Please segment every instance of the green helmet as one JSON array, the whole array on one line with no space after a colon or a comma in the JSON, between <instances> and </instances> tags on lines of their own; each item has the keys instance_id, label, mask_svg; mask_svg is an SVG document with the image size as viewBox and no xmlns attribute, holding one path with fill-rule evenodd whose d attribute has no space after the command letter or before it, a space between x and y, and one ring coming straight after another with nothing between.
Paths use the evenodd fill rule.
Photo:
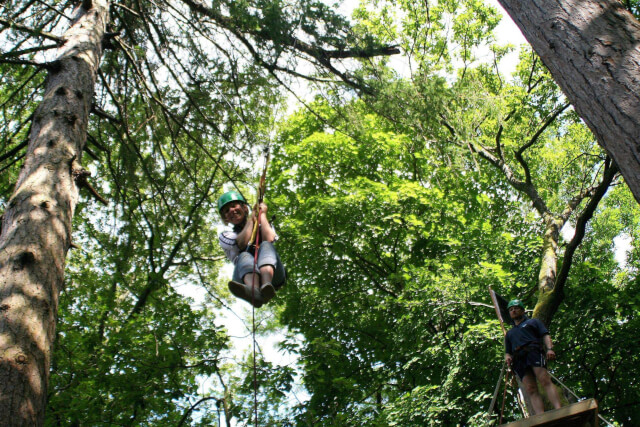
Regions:
<instances>
[{"instance_id":1,"label":"green helmet","mask_svg":"<svg viewBox=\"0 0 640 427\"><path fill-rule=\"evenodd\" d=\"M524 310L525 310L524 304L523 304L521 300L517 299L514 299L509 302L507 306L507 309L509 309L514 306L518 306Z\"/></svg>"},{"instance_id":2,"label":"green helmet","mask_svg":"<svg viewBox=\"0 0 640 427\"><path fill-rule=\"evenodd\" d=\"M220 213L222 209L226 204L227 204L234 201L240 201L246 204L246 200L244 198L239 192L235 191L228 191L219 197L218 202L218 209Z\"/></svg>"}]
</instances>

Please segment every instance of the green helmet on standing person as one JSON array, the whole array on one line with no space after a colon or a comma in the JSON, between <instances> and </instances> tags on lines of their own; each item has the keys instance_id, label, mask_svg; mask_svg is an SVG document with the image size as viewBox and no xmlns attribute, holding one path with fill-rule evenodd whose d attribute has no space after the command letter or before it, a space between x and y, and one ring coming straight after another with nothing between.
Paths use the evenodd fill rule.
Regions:
<instances>
[{"instance_id":1,"label":"green helmet on standing person","mask_svg":"<svg viewBox=\"0 0 640 427\"><path fill-rule=\"evenodd\" d=\"M228 191L221 195L218 200L218 209L220 214L223 208L223 207L229 203L236 201L239 201L247 205L247 203L243 196L237 191Z\"/></svg>"},{"instance_id":2,"label":"green helmet on standing person","mask_svg":"<svg viewBox=\"0 0 640 427\"><path fill-rule=\"evenodd\" d=\"M525 310L525 307L521 300L517 299L514 299L510 301L507 306L507 310L511 308L512 307L517 306L521 308L523 309L521 310Z\"/></svg>"}]
</instances>

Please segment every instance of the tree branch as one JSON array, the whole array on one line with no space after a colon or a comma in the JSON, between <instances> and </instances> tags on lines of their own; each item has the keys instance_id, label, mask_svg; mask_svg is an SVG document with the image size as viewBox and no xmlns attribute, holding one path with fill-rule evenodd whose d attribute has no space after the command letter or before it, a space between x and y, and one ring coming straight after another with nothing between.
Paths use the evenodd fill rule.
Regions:
<instances>
[{"instance_id":1,"label":"tree branch","mask_svg":"<svg viewBox=\"0 0 640 427\"><path fill-rule=\"evenodd\" d=\"M541 215L545 215L549 210L546 204L532 183L523 181L517 178L515 174L504 160L498 158L486 149L470 143L468 144L472 151L476 153L489 162L493 166L501 171L511 186L515 189L525 194L531 201L534 207Z\"/></svg>"},{"instance_id":2,"label":"tree branch","mask_svg":"<svg viewBox=\"0 0 640 427\"><path fill-rule=\"evenodd\" d=\"M8 59L0 58L0 63L4 64L19 65L27 65L34 66L40 69L46 68L47 64L29 60L13 59Z\"/></svg>"},{"instance_id":3,"label":"tree branch","mask_svg":"<svg viewBox=\"0 0 640 427\"><path fill-rule=\"evenodd\" d=\"M3 162L9 158L14 156L28 145L28 140L29 139L25 140L9 151L0 156L0 162Z\"/></svg>"},{"instance_id":4,"label":"tree branch","mask_svg":"<svg viewBox=\"0 0 640 427\"><path fill-rule=\"evenodd\" d=\"M379 46L366 49L362 48L328 50L318 46L311 45L289 34L285 34L277 42L281 45L287 46L290 50L301 52L313 59L331 73L341 78L345 83L353 88L369 94L373 93L371 89L350 79L346 74L339 71L331 63L330 59L361 58L369 58L378 56L398 54L401 50L396 46ZM236 26L237 21L230 17L223 16L215 10L206 6L201 2L193 0L182 0L193 12L210 18L220 26L226 29L236 36L250 51L253 57L261 64L269 69L276 66L276 64L270 64L263 60L243 34L248 34L259 39L267 39L275 42L266 32L252 28L245 28L241 29Z\"/></svg>"},{"instance_id":5,"label":"tree branch","mask_svg":"<svg viewBox=\"0 0 640 427\"><path fill-rule=\"evenodd\" d=\"M189 415L196 407L205 402L211 400L215 400L218 406L221 404L224 404L224 398L208 397L204 397L199 400L190 407L183 415L178 424L178 427L182 426L186 421Z\"/></svg>"},{"instance_id":6,"label":"tree branch","mask_svg":"<svg viewBox=\"0 0 640 427\"><path fill-rule=\"evenodd\" d=\"M48 45L43 45L25 49L21 50L4 52L0 54L0 58L20 56L26 54L48 50L53 49L59 46L56 44L50 44Z\"/></svg>"},{"instance_id":7,"label":"tree branch","mask_svg":"<svg viewBox=\"0 0 640 427\"><path fill-rule=\"evenodd\" d=\"M592 217L598 205L606 193L608 189L618 172L617 166L607 157L607 164L605 168L601 182L595 189L586 207L577 218L576 229L574 236L567 246L563 258L562 266L556 280L553 299L551 306L549 318L553 317L564 297L564 289L573 260L574 253L584 238L587 224Z\"/></svg>"},{"instance_id":8,"label":"tree branch","mask_svg":"<svg viewBox=\"0 0 640 427\"><path fill-rule=\"evenodd\" d=\"M9 28L25 32L34 36L41 37L54 41L59 45L63 42L62 38L51 33L47 32L37 29L26 26L15 22L0 18L0 25Z\"/></svg>"},{"instance_id":9,"label":"tree branch","mask_svg":"<svg viewBox=\"0 0 640 427\"><path fill-rule=\"evenodd\" d=\"M525 171L525 182L531 185L532 181L530 171L528 165L522 156L525 150L526 150L536 143L541 134L549 127L564 110L571 105L567 103L554 112L552 115L547 118L543 124L530 139L529 141L522 146L516 151L515 156L517 160Z\"/></svg>"}]
</instances>

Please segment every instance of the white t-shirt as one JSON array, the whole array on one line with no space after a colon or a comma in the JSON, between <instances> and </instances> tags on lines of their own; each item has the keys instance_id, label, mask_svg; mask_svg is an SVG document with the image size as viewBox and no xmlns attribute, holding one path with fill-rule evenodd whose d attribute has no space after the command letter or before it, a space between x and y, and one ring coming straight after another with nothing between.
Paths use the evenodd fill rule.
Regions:
<instances>
[{"instance_id":1,"label":"white t-shirt","mask_svg":"<svg viewBox=\"0 0 640 427\"><path fill-rule=\"evenodd\" d=\"M236 241L238 233L232 230L225 230L219 234L219 243L221 247L224 251L228 259L235 264L237 256L239 256L240 252L245 250L246 248L239 249ZM274 240L274 241L278 240L277 233ZM274 231L275 234L275 228Z\"/></svg>"},{"instance_id":2,"label":"white t-shirt","mask_svg":"<svg viewBox=\"0 0 640 427\"><path fill-rule=\"evenodd\" d=\"M225 253L227 257L231 262L235 263L236 259L240 252L240 248L238 246L236 242L237 237L237 233L231 230L226 230L219 234L219 243Z\"/></svg>"}]
</instances>

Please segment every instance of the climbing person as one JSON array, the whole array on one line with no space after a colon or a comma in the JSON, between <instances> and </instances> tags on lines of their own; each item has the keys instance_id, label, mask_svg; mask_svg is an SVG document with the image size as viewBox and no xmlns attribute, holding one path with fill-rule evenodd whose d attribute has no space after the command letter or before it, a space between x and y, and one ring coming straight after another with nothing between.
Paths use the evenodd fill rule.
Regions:
<instances>
[{"instance_id":1,"label":"climbing person","mask_svg":"<svg viewBox=\"0 0 640 427\"><path fill-rule=\"evenodd\" d=\"M560 399L557 391L546 368L548 360L555 360L556 356L553 350L553 344L547 328L540 320L528 318L525 314L525 308L521 300L515 299L509 302L507 306L510 317L515 324L507 333L505 337L505 360L507 365L511 366L522 382L526 392L529 396L533 409L533 415L544 413L544 405L538 390L537 381L543 387L553 407L557 409L561 407Z\"/></svg>"},{"instance_id":2,"label":"climbing person","mask_svg":"<svg viewBox=\"0 0 640 427\"><path fill-rule=\"evenodd\" d=\"M277 240L277 234L267 219L268 206L262 201L255 208L252 215L244 197L238 191L228 191L218 198L218 209L224 223L231 226L233 230L226 230L219 234L219 243L228 258L235 266L232 278L228 285L232 294L239 298L243 299L258 308L273 298L276 292L285 282L285 270L273 243ZM259 247L255 271L254 267L256 242L250 242L257 214L259 216L258 239ZM256 279L254 284L254 275Z\"/></svg>"}]
</instances>

